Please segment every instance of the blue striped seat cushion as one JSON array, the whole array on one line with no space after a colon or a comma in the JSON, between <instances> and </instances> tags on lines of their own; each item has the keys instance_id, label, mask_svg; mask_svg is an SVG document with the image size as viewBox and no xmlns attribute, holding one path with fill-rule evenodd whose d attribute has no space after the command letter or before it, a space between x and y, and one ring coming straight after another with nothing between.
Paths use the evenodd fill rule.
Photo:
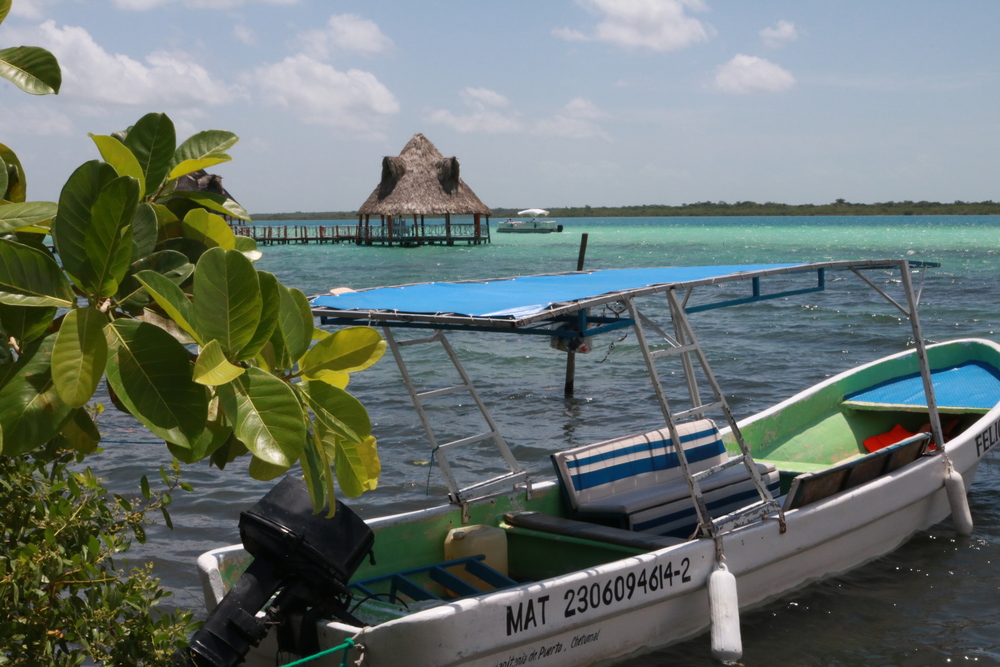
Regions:
<instances>
[{"instance_id":1,"label":"blue striped seat cushion","mask_svg":"<svg viewBox=\"0 0 1000 667\"><path fill-rule=\"evenodd\" d=\"M697 516L685 482L679 482L683 496L676 500L628 515L629 530L664 536L690 538L697 526ZM704 500L711 516L717 518L755 502L760 499L752 480L743 466L737 466L706 479L702 484ZM757 467L773 498L778 495L780 487L779 474L772 464L757 463ZM710 488L708 484L713 478L719 478L733 470L733 476L740 480L724 485L713 484Z\"/></svg>"},{"instance_id":2,"label":"blue striped seat cushion","mask_svg":"<svg viewBox=\"0 0 1000 667\"><path fill-rule=\"evenodd\" d=\"M666 428L639 435L620 438L572 449L551 455L554 465L574 510L590 511L593 504L620 494L651 488L679 480L686 490L686 484L682 478L677 454ZM715 423L710 418L680 425L676 428L690 468L694 473L725 461L728 457Z\"/></svg>"}]
</instances>

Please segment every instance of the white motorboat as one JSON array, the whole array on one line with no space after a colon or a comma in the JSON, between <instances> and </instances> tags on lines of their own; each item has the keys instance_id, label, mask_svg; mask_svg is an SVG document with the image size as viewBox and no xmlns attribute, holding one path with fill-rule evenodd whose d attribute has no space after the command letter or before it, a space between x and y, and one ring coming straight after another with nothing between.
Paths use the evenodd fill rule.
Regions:
<instances>
[{"instance_id":1,"label":"white motorboat","mask_svg":"<svg viewBox=\"0 0 1000 667\"><path fill-rule=\"evenodd\" d=\"M546 233L559 232L563 231L562 225L558 225L555 220L538 220L537 217L546 216L550 213L542 209L533 208L524 210L518 212L517 216L530 216L530 220L517 220L509 219L499 222L497 231L501 233Z\"/></svg>"},{"instance_id":2,"label":"white motorboat","mask_svg":"<svg viewBox=\"0 0 1000 667\"><path fill-rule=\"evenodd\" d=\"M854 568L892 550L915 533L953 515L957 532L968 534L972 528L965 492L981 460L1000 439L1000 345L986 340L963 340L925 346L910 273L933 265L894 260L781 265L614 270L460 283L436 283L364 290L314 298L313 311L325 324L369 323L382 328L449 489L448 502L421 510L366 521L374 536L375 563L362 563L345 584L349 594L324 612L298 615L294 632L271 632L247 657L251 665L273 665L280 649L283 659L316 654L316 665L339 665L345 656L368 667L515 667L530 665L576 667L616 659L712 630L713 651L722 660L740 658L739 612L815 580ZM445 336L453 330L586 338L627 327L635 333L659 405L658 428L552 454L557 479L534 480L518 463ZM830 272L855 273L909 317L915 347L842 373L737 423L686 315L691 312L824 290ZM439 442L422 406L436 396L467 391L484 417L487 431L451 442ZM208 551L198 561L209 611L222 601L252 559L242 545ZM464 379L460 387L420 391L401 351L415 344L439 345ZM463 446L491 441L507 473L466 487L458 485L450 457ZM688 400L683 404L668 403L657 368L673 362ZM742 282L752 287L747 296L716 303L697 299L711 285ZM864 277L865 270L898 271L903 294L894 297ZM666 296L672 332L639 311L640 302ZM817 282L765 294L760 287L765 279L793 282L811 275ZM398 332L412 327L432 330L430 336L397 339ZM592 316L591 311L610 303L619 317Z\"/></svg>"}]
</instances>

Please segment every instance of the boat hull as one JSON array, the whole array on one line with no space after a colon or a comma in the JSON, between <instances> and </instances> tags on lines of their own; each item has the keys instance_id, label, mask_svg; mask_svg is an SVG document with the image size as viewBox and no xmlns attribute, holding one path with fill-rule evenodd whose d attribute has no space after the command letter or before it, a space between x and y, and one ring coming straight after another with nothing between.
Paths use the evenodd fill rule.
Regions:
<instances>
[{"instance_id":1,"label":"boat hull","mask_svg":"<svg viewBox=\"0 0 1000 667\"><path fill-rule=\"evenodd\" d=\"M365 666L443 667L453 665L496 667L542 664L548 667L589 665L670 644L705 631L709 625L708 577L716 563L713 541L697 539L656 551L633 555L562 575L438 606L371 627L357 628L336 621L320 628L321 644L332 647L351 637L363 648ZM786 530L772 517L723 535L723 546L728 568L736 576L740 608L753 607L823 577L845 572L895 549L915 533L945 519L951 512L944 484L944 456L927 456L874 480L785 514ZM1000 406L995 406L947 444L946 451L968 488L983 457L1000 438ZM889 357L832 378L740 424L749 426L821 393L852 376L907 357L911 352ZM461 523L458 508L441 507L371 521L372 528L433 520ZM276 647L271 637L249 658L251 664L273 664ZM539 486L533 500L520 501L526 510L544 503L559 491L551 482ZM1000 359L1000 346L988 341L960 341L943 345L974 346L978 353ZM206 582L206 596L217 600L224 591L217 573L215 583ZM337 665L342 657L338 654L313 663ZM209 557L202 568L203 579L211 568Z\"/></svg>"}]
</instances>

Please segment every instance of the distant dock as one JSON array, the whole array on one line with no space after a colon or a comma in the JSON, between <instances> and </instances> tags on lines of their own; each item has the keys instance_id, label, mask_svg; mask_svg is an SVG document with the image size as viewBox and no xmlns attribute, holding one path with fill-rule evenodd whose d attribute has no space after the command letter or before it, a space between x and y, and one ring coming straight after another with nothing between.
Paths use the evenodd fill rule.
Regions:
<instances>
[{"instance_id":1,"label":"distant dock","mask_svg":"<svg viewBox=\"0 0 1000 667\"><path fill-rule=\"evenodd\" d=\"M250 237L259 245L315 244L334 243L353 243L359 245L368 245L415 247L425 245L441 245L452 246L456 244L478 245L490 243L489 225L469 224L422 224L404 225L397 223L386 226L377 226L350 224L314 225L231 225L235 235Z\"/></svg>"}]
</instances>

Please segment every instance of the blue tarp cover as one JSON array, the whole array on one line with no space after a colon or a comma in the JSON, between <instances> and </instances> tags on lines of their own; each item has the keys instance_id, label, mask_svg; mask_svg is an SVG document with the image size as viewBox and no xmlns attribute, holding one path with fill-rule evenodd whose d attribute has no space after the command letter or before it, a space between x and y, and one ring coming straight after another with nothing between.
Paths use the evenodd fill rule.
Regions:
<instances>
[{"instance_id":1,"label":"blue tarp cover","mask_svg":"<svg viewBox=\"0 0 1000 667\"><path fill-rule=\"evenodd\" d=\"M427 283L398 287L382 287L360 292L319 296L312 300L313 307L326 307L338 310L379 311L430 314L448 313L477 317L527 317L541 312L553 304L568 302L665 283L677 283L730 275L735 273L791 267L798 264L759 264L751 265L625 269L612 269L562 275L529 276L475 283Z\"/></svg>"},{"instance_id":2,"label":"blue tarp cover","mask_svg":"<svg viewBox=\"0 0 1000 667\"><path fill-rule=\"evenodd\" d=\"M935 397L939 407L992 408L1000 402L1000 378L996 369L980 362L971 361L951 368L931 371ZM926 406L926 399L920 374L913 374L888 381L865 390L848 395L844 399L853 401L897 405Z\"/></svg>"}]
</instances>

